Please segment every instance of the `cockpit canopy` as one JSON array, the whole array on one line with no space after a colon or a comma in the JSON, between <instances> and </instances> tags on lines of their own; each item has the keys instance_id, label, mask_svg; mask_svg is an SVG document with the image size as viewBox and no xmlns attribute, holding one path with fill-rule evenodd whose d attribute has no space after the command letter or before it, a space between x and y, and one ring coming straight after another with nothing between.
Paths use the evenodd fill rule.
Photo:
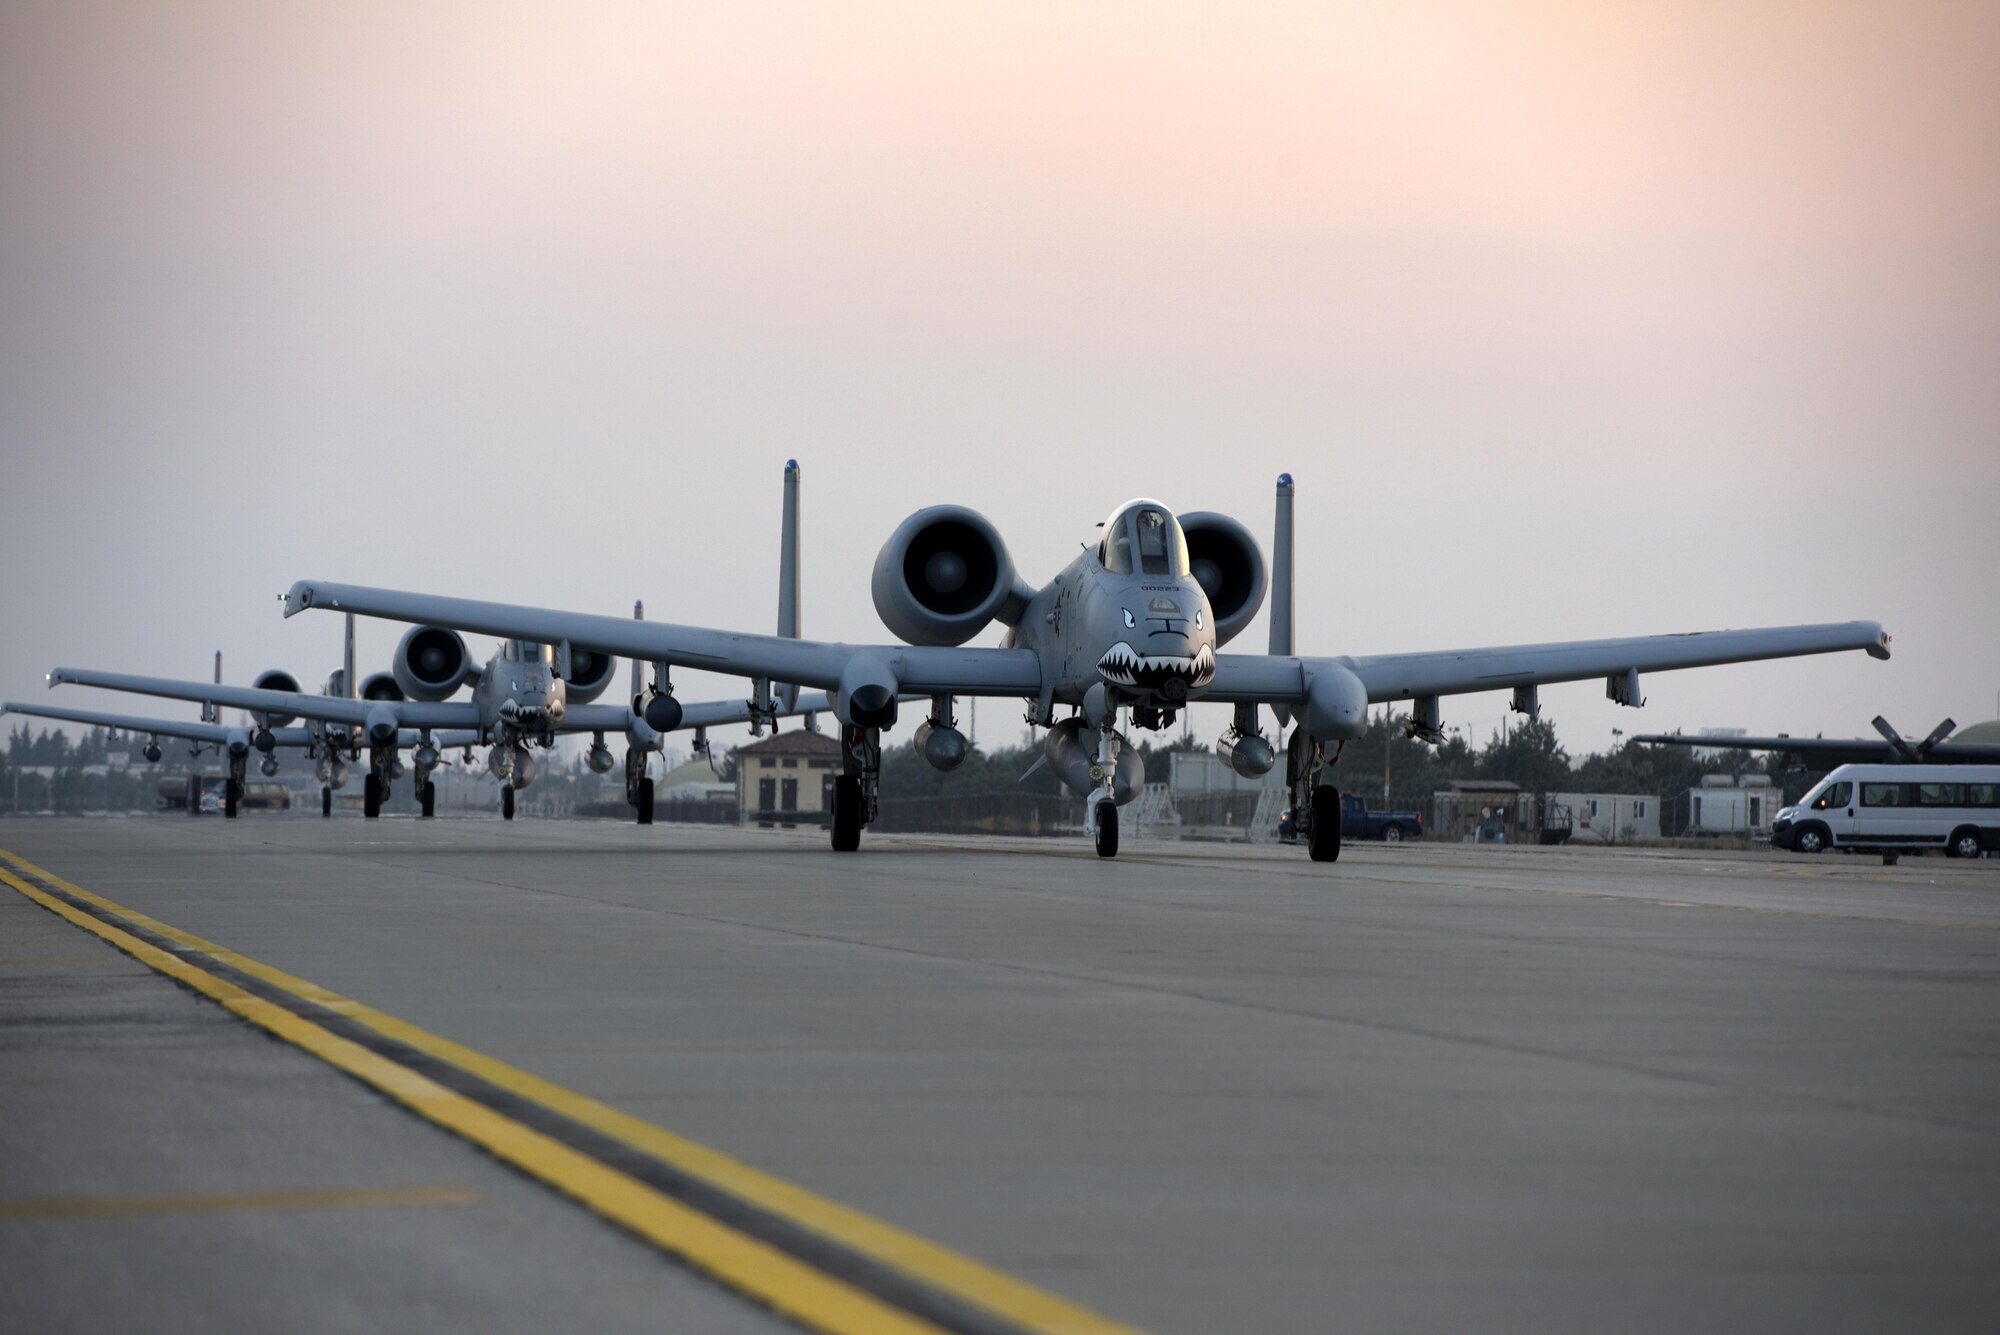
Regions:
<instances>
[{"instance_id":1,"label":"cockpit canopy","mask_svg":"<svg viewBox=\"0 0 2000 1335\"><path fill-rule=\"evenodd\" d=\"M510 640L505 643L504 660L511 663L547 663L551 661L551 651L549 646L520 640Z\"/></svg>"},{"instance_id":2,"label":"cockpit canopy","mask_svg":"<svg viewBox=\"0 0 2000 1335\"><path fill-rule=\"evenodd\" d=\"M1136 574L1183 578L1189 575L1189 556L1186 540L1179 522L1168 508L1156 501L1140 500L1127 503L1105 522L1099 551L1100 563L1112 574Z\"/></svg>"}]
</instances>

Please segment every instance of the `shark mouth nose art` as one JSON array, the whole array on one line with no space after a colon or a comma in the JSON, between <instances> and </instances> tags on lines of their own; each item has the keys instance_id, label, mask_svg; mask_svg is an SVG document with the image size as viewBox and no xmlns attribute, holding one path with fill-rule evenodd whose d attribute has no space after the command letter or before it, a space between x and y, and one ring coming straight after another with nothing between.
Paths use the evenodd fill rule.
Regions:
<instances>
[{"instance_id":1,"label":"shark mouth nose art","mask_svg":"<svg viewBox=\"0 0 2000 1335\"><path fill-rule=\"evenodd\" d=\"M1137 689L1158 692L1171 698L1183 698L1189 689L1206 686L1215 674L1215 660L1212 648L1204 644L1192 655L1149 655L1140 653L1122 640L1106 652L1097 663L1097 671L1107 682Z\"/></svg>"}]
</instances>

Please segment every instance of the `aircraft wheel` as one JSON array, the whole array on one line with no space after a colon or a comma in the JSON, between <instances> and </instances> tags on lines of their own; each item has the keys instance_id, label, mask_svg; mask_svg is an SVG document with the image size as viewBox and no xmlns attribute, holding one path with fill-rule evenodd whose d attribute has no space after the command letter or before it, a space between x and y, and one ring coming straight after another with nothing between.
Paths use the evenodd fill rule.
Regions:
<instances>
[{"instance_id":1,"label":"aircraft wheel","mask_svg":"<svg viewBox=\"0 0 2000 1335\"><path fill-rule=\"evenodd\" d=\"M189 816L198 817L200 813L202 790L199 777L189 776L187 802Z\"/></svg>"},{"instance_id":2,"label":"aircraft wheel","mask_svg":"<svg viewBox=\"0 0 2000 1335\"><path fill-rule=\"evenodd\" d=\"M332 790L330 786L322 786L322 817L330 817L332 809Z\"/></svg>"},{"instance_id":3,"label":"aircraft wheel","mask_svg":"<svg viewBox=\"0 0 2000 1335\"><path fill-rule=\"evenodd\" d=\"M421 816L425 818L434 818L435 796L435 782L427 779L419 792Z\"/></svg>"},{"instance_id":4,"label":"aircraft wheel","mask_svg":"<svg viewBox=\"0 0 2000 1335\"><path fill-rule=\"evenodd\" d=\"M1312 824L1309 849L1311 861L1330 862L1338 859L1341 845L1341 809L1338 790L1331 786L1318 786L1311 791Z\"/></svg>"},{"instance_id":5,"label":"aircraft wheel","mask_svg":"<svg viewBox=\"0 0 2000 1335\"><path fill-rule=\"evenodd\" d=\"M381 779L378 775L371 773L364 777L364 817L379 818L383 795Z\"/></svg>"},{"instance_id":6,"label":"aircraft wheel","mask_svg":"<svg viewBox=\"0 0 2000 1335\"><path fill-rule=\"evenodd\" d=\"M224 798L224 813L226 818L234 819L237 815L241 792L240 787L234 779L229 779L225 781Z\"/></svg>"},{"instance_id":7,"label":"aircraft wheel","mask_svg":"<svg viewBox=\"0 0 2000 1335\"><path fill-rule=\"evenodd\" d=\"M650 776L640 780L636 810L637 824L648 825L654 823L655 790L654 781Z\"/></svg>"},{"instance_id":8,"label":"aircraft wheel","mask_svg":"<svg viewBox=\"0 0 2000 1335\"><path fill-rule=\"evenodd\" d=\"M1097 814L1097 823L1095 841L1096 852L1102 858L1115 858L1118 852L1119 842L1118 809L1115 804L1107 801L1099 804Z\"/></svg>"},{"instance_id":9,"label":"aircraft wheel","mask_svg":"<svg viewBox=\"0 0 2000 1335\"><path fill-rule=\"evenodd\" d=\"M1815 825L1802 826L1794 832L1792 843L1793 851L1804 854L1818 854L1825 850L1827 843L1826 831Z\"/></svg>"},{"instance_id":10,"label":"aircraft wheel","mask_svg":"<svg viewBox=\"0 0 2000 1335\"><path fill-rule=\"evenodd\" d=\"M501 791L501 800L503 820L511 821L515 814L515 791L510 784L503 787Z\"/></svg>"},{"instance_id":11,"label":"aircraft wheel","mask_svg":"<svg viewBox=\"0 0 2000 1335\"><path fill-rule=\"evenodd\" d=\"M834 780L831 833L833 851L850 852L858 850L861 831L861 790L859 777L839 774Z\"/></svg>"},{"instance_id":12,"label":"aircraft wheel","mask_svg":"<svg viewBox=\"0 0 2000 1335\"><path fill-rule=\"evenodd\" d=\"M1955 858L1978 858L1983 851L1982 839L1978 830L1970 826L1954 832L1947 846L1948 855Z\"/></svg>"}]
</instances>

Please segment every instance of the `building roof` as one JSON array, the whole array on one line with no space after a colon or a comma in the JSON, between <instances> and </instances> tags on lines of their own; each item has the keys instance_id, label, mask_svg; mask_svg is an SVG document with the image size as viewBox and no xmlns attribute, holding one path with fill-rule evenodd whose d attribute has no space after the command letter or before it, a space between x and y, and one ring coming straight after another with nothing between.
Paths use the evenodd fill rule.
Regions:
<instances>
[{"instance_id":1,"label":"building roof","mask_svg":"<svg viewBox=\"0 0 2000 1335\"><path fill-rule=\"evenodd\" d=\"M1455 779L1450 781L1450 790L1455 793L1472 793L1483 792L1516 793L1522 791L1519 785L1511 781L1476 779Z\"/></svg>"},{"instance_id":2,"label":"building roof","mask_svg":"<svg viewBox=\"0 0 2000 1335\"><path fill-rule=\"evenodd\" d=\"M663 789L687 784L728 787L727 781L718 777L706 759L698 757L680 765L660 778L655 787Z\"/></svg>"},{"instance_id":3,"label":"building roof","mask_svg":"<svg viewBox=\"0 0 2000 1335\"><path fill-rule=\"evenodd\" d=\"M1984 743L1988 744L2000 743L2000 719L1974 724L1956 732L1946 739L1949 742Z\"/></svg>"},{"instance_id":4,"label":"building roof","mask_svg":"<svg viewBox=\"0 0 2000 1335\"><path fill-rule=\"evenodd\" d=\"M808 731L797 727L736 748L734 754L738 756L837 756L842 752L837 738L828 733Z\"/></svg>"}]
</instances>

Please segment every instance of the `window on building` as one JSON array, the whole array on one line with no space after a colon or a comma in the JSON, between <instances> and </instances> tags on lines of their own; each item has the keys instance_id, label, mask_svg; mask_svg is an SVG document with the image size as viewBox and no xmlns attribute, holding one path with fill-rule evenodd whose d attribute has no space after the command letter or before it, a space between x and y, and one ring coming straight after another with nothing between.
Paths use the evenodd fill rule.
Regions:
<instances>
[{"instance_id":1,"label":"window on building","mask_svg":"<svg viewBox=\"0 0 2000 1335\"><path fill-rule=\"evenodd\" d=\"M794 769L798 767L798 762L796 758L785 758L782 763L784 769Z\"/></svg>"},{"instance_id":2,"label":"window on building","mask_svg":"<svg viewBox=\"0 0 2000 1335\"><path fill-rule=\"evenodd\" d=\"M1590 817L1594 819L1599 815L1599 802L1595 799L1587 799L1587 812Z\"/></svg>"},{"instance_id":3,"label":"window on building","mask_svg":"<svg viewBox=\"0 0 2000 1335\"><path fill-rule=\"evenodd\" d=\"M759 762L759 767L766 769L775 768L775 761L770 758L761 758Z\"/></svg>"},{"instance_id":4,"label":"window on building","mask_svg":"<svg viewBox=\"0 0 2000 1335\"><path fill-rule=\"evenodd\" d=\"M1634 813L1635 819L1643 819L1646 814L1646 802L1643 799L1634 801Z\"/></svg>"}]
</instances>

